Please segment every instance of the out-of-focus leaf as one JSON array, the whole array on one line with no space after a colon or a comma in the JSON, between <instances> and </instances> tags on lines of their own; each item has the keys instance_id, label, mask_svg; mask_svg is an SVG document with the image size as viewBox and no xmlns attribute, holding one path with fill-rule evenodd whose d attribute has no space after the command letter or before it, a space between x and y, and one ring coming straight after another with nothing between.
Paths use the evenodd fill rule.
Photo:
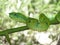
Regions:
<instances>
[{"instance_id":1,"label":"out-of-focus leaf","mask_svg":"<svg viewBox=\"0 0 60 45\"><path fill-rule=\"evenodd\" d=\"M50 3L48 4L56 4L60 1L58 0L50 0Z\"/></svg>"},{"instance_id":2,"label":"out-of-focus leaf","mask_svg":"<svg viewBox=\"0 0 60 45\"><path fill-rule=\"evenodd\" d=\"M60 11L59 11L56 16L57 19L60 23Z\"/></svg>"},{"instance_id":3,"label":"out-of-focus leaf","mask_svg":"<svg viewBox=\"0 0 60 45\"><path fill-rule=\"evenodd\" d=\"M50 0L50 4L54 4L54 0Z\"/></svg>"},{"instance_id":4,"label":"out-of-focus leaf","mask_svg":"<svg viewBox=\"0 0 60 45\"><path fill-rule=\"evenodd\" d=\"M6 39L10 45L11 45L11 43L8 33L5 34Z\"/></svg>"},{"instance_id":5,"label":"out-of-focus leaf","mask_svg":"<svg viewBox=\"0 0 60 45\"><path fill-rule=\"evenodd\" d=\"M53 14L48 15L50 14L46 15L46 16L50 21L51 26L52 25L57 24L59 23L57 19L56 20L56 16L57 15Z\"/></svg>"},{"instance_id":6,"label":"out-of-focus leaf","mask_svg":"<svg viewBox=\"0 0 60 45\"><path fill-rule=\"evenodd\" d=\"M27 19L28 18L24 15L20 13L12 12L13 13L9 13L9 17L15 20L16 21L23 23L26 23Z\"/></svg>"}]
</instances>

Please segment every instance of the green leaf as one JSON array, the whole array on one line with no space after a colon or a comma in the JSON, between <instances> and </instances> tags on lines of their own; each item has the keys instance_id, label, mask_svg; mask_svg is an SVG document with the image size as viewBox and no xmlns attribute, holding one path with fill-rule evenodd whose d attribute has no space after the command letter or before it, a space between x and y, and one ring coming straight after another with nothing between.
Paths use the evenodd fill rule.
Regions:
<instances>
[{"instance_id":1,"label":"green leaf","mask_svg":"<svg viewBox=\"0 0 60 45\"><path fill-rule=\"evenodd\" d=\"M49 25L45 23L41 23L37 21L39 20L33 18L29 18L28 23L27 24L30 29L41 32L42 31L46 31L48 29Z\"/></svg>"},{"instance_id":2,"label":"green leaf","mask_svg":"<svg viewBox=\"0 0 60 45\"><path fill-rule=\"evenodd\" d=\"M24 15L20 13L12 12L13 13L9 13L9 17L16 21L23 23L26 23L27 19L28 18Z\"/></svg>"},{"instance_id":3,"label":"green leaf","mask_svg":"<svg viewBox=\"0 0 60 45\"><path fill-rule=\"evenodd\" d=\"M49 4L54 4L54 0L50 0Z\"/></svg>"},{"instance_id":4,"label":"green leaf","mask_svg":"<svg viewBox=\"0 0 60 45\"><path fill-rule=\"evenodd\" d=\"M60 23L60 11L59 11L56 16L56 18Z\"/></svg>"}]
</instances>

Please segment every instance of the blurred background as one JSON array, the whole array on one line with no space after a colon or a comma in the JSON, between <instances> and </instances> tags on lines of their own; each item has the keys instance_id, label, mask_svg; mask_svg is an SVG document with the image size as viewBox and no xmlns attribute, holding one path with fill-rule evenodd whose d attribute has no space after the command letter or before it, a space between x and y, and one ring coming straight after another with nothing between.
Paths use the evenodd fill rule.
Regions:
<instances>
[{"instance_id":1,"label":"blurred background","mask_svg":"<svg viewBox=\"0 0 60 45\"><path fill-rule=\"evenodd\" d=\"M39 15L39 14L43 12L45 14L47 15L45 16L49 16L49 18L56 16L54 15L57 14L58 11L60 11L60 0L0 0L0 31L2 31L6 29L14 28L22 26L26 25L25 24L17 22L13 20L9 17L9 13L12 12L20 12L24 14L26 15L24 16L27 16L38 19ZM50 25L50 26L47 31L48 32L42 32L34 31L30 29L25 31L18 32L10 34L9 34L12 44L13 45L56 45L58 40L59 40L60 26L60 24L56 24L58 25ZM7 42L5 37L4 36L0 36L0 45L9 45L8 42Z\"/></svg>"}]
</instances>

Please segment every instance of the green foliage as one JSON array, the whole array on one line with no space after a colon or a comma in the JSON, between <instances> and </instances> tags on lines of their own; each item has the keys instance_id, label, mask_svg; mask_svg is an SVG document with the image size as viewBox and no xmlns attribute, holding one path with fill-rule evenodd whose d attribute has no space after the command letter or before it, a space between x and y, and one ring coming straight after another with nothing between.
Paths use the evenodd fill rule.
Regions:
<instances>
[{"instance_id":1,"label":"green foliage","mask_svg":"<svg viewBox=\"0 0 60 45\"><path fill-rule=\"evenodd\" d=\"M50 0L50 4L58 4L60 0Z\"/></svg>"},{"instance_id":2,"label":"green foliage","mask_svg":"<svg viewBox=\"0 0 60 45\"><path fill-rule=\"evenodd\" d=\"M50 22L50 25L59 24L59 22L56 18L56 14L51 14L49 15L50 14L46 15L46 18L48 18ZM47 20L47 22L48 22L48 21Z\"/></svg>"},{"instance_id":3,"label":"green foliage","mask_svg":"<svg viewBox=\"0 0 60 45\"><path fill-rule=\"evenodd\" d=\"M60 11L59 11L56 16L57 19L60 23Z\"/></svg>"}]
</instances>

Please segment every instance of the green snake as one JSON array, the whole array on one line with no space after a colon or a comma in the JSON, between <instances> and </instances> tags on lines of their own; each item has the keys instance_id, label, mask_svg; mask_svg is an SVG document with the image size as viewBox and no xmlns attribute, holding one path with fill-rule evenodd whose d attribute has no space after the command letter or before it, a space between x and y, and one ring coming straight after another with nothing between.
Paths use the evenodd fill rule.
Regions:
<instances>
[{"instance_id":1,"label":"green snake","mask_svg":"<svg viewBox=\"0 0 60 45\"><path fill-rule=\"evenodd\" d=\"M24 14L13 12L11 13L9 13L9 17L14 20L21 23L25 23L29 28L30 29L40 31L46 31L50 25L54 24L58 24L60 22L60 18L59 14L60 12L57 13L55 17L51 19L52 18L47 18L49 17L45 16L45 14L41 13L39 16L39 20L34 18L28 17L27 18Z\"/></svg>"}]
</instances>

